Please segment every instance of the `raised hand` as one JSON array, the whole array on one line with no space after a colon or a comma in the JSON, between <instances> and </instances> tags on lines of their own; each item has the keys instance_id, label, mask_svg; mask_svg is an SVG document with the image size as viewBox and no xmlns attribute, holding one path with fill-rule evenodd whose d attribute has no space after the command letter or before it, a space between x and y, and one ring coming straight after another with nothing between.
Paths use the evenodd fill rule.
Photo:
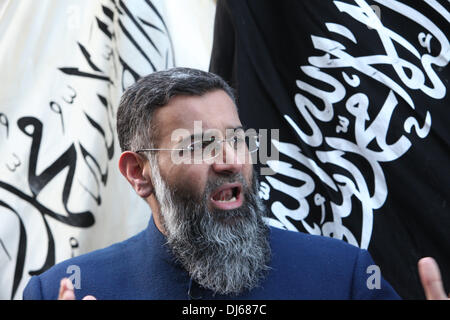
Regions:
<instances>
[{"instance_id":1,"label":"raised hand","mask_svg":"<svg viewBox=\"0 0 450 320\"><path fill-rule=\"evenodd\" d=\"M448 297L444 290L443 284L439 268L436 262L432 257L426 257L419 260L418 264L419 274L425 293L427 300L448 300L450 297L450 293Z\"/></svg>"},{"instance_id":2,"label":"raised hand","mask_svg":"<svg viewBox=\"0 0 450 320\"><path fill-rule=\"evenodd\" d=\"M75 300L75 296L74 287L70 279L66 278L63 278L60 283L60 288L58 298L58 300ZM87 295L81 300L96 300L96 298L95 297L91 295Z\"/></svg>"}]
</instances>

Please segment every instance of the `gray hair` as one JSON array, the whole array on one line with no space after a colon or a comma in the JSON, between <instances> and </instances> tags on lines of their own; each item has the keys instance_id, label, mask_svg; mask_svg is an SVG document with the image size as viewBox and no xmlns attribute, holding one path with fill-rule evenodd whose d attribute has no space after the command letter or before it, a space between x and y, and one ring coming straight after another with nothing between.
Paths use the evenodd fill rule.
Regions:
<instances>
[{"instance_id":1,"label":"gray hair","mask_svg":"<svg viewBox=\"0 0 450 320\"><path fill-rule=\"evenodd\" d=\"M219 89L224 90L230 97L235 102L234 94L232 89L222 78L215 74L199 70L188 68L174 68L166 70L155 72L141 79L127 89L122 96L117 113L117 130L119 142L122 151L134 151L145 148L154 148L158 146L156 141L158 124L152 121L154 111L158 108L167 105L172 97L179 95L189 95L200 96L211 91Z\"/></svg>"}]
</instances>

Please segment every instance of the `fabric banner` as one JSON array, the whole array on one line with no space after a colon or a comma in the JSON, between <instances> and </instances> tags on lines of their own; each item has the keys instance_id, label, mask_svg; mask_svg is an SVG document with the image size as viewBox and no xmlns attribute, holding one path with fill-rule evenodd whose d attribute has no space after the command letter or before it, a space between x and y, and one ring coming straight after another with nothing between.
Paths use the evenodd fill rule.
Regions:
<instances>
[{"instance_id":1,"label":"fabric banner","mask_svg":"<svg viewBox=\"0 0 450 320\"><path fill-rule=\"evenodd\" d=\"M160 0L85 0L45 1L11 0L0 3L0 65L2 85L0 89L0 229L0 299L20 299L24 288L31 275L38 274L60 261L125 239L146 227L150 212L148 206L137 196L116 168L120 151L115 130L115 114L122 91L142 76L155 71L175 66L176 56L170 26L177 23L176 19L181 13L172 1L168 12L167 2ZM184 66L190 58L197 57L190 66L207 68L209 60L208 42L198 40L198 34L188 35L184 41L191 40L189 49L183 42L177 48L183 52ZM203 6L212 26L214 5L212 1L193 4L191 0L191 11L184 10L182 14L188 15ZM197 30L191 26L177 26L189 30Z\"/></svg>"},{"instance_id":2,"label":"fabric banner","mask_svg":"<svg viewBox=\"0 0 450 320\"><path fill-rule=\"evenodd\" d=\"M370 251L381 272L403 298L425 298L417 272L417 261L424 256L433 256L441 267L446 291L450 290L450 148L450 117L448 92L450 48L448 38L450 16L448 0L404 0L276 1L228 0L217 3L213 48L210 70L223 76L237 91L241 120L250 128L279 129L279 140L272 139L272 149L279 159L270 159L259 165L272 169L275 174L261 176L260 193L270 212L269 220L272 225L290 230L337 238Z\"/></svg>"}]
</instances>

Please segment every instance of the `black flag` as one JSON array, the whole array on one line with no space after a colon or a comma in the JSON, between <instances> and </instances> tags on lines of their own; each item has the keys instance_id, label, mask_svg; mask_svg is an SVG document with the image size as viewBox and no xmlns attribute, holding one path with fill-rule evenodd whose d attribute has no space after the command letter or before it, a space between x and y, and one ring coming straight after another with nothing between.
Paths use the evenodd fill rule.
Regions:
<instances>
[{"instance_id":1,"label":"black flag","mask_svg":"<svg viewBox=\"0 0 450 320\"><path fill-rule=\"evenodd\" d=\"M217 6L213 47L210 70L222 76L236 89L240 116L246 126L257 129L279 129L279 141L272 141L272 147L279 151L279 161L269 161L259 165L271 168L276 174L260 176L260 196L265 200L272 225L288 229L337 238L369 250L381 272L403 298L412 299L425 298L417 270L417 262L423 256L433 256L440 266L446 291L450 290L450 116L448 92L450 48L447 36L449 29L449 1L383 0L295 1L219 0Z\"/></svg>"}]
</instances>

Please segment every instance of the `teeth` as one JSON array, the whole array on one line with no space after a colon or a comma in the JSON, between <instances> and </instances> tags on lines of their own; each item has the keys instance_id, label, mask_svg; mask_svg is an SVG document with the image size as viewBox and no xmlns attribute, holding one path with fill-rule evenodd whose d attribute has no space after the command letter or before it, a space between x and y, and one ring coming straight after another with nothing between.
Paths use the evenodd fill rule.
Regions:
<instances>
[{"instance_id":1,"label":"teeth","mask_svg":"<svg viewBox=\"0 0 450 320\"><path fill-rule=\"evenodd\" d=\"M227 200L217 200L217 202L232 202L236 201L236 197L233 196L231 199Z\"/></svg>"}]
</instances>

